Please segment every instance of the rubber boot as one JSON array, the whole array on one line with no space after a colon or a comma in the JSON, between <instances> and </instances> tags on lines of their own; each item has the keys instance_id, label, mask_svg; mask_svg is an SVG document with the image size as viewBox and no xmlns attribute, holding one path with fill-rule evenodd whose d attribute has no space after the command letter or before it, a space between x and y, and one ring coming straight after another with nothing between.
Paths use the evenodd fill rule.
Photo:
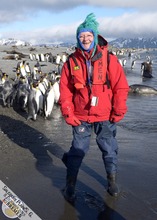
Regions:
<instances>
[{"instance_id":1,"label":"rubber boot","mask_svg":"<svg viewBox=\"0 0 157 220\"><path fill-rule=\"evenodd\" d=\"M76 178L74 177L67 177L66 182L66 186L63 193L64 197L68 202L73 203L75 202L76 198L75 192Z\"/></svg>"},{"instance_id":2,"label":"rubber boot","mask_svg":"<svg viewBox=\"0 0 157 220\"><path fill-rule=\"evenodd\" d=\"M116 183L116 174L109 174L107 175L108 185L108 193L112 196L117 197L119 193L119 189L117 184Z\"/></svg>"},{"instance_id":3,"label":"rubber boot","mask_svg":"<svg viewBox=\"0 0 157 220\"><path fill-rule=\"evenodd\" d=\"M64 153L62 159L62 161L67 168L67 153Z\"/></svg>"}]
</instances>

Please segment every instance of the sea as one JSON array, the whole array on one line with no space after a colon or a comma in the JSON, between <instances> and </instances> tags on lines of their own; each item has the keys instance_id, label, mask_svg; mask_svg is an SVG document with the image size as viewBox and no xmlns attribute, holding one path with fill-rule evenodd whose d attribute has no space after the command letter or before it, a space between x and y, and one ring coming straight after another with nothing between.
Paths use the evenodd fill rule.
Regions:
<instances>
[{"instance_id":1,"label":"sea","mask_svg":"<svg viewBox=\"0 0 157 220\"><path fill-rule=\"evenodd\" d=\"M128 130L131 130L135 132L146 133L156 133L157 131L157 122L156 118L157 114L157 95L153 94L129 94L127 102L128 110L126 114L124 119L119 123L119 125L124 127ZM144 50L140 51L138 50L133 53L131 57L127 56L122 59L126 59L126 63L124 67L124 69L128 82L129 85L138 84L149 86L153 87L153 88L157 89L157 50ZM153 78L143 78L141 74L141 63L145 61L148 61L149 58L152 62L152 66L153 72L152 71ZM133 70L131 67L132 62L134 59L135 63Z\"/></svg>"}]
</instances>

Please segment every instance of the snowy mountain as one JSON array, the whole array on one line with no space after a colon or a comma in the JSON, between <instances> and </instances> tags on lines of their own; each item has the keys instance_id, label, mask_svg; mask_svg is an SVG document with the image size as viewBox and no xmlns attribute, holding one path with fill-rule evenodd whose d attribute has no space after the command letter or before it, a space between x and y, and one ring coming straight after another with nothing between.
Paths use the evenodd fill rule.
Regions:
<instances>
[{"instance_id":1,"label":"snowy mountain","mask_svg":"<svg viewBox=\"0 0 157 220\"><path fill-rule=\"evenodd\" d=\"M119 38L115 40L111 41L109 41L109 46L112 46L118 48L157 48L157 38L153 37L154 38L129 38L131 39L127 38ZM63 42L63 43L58 44L58 46L63 46L68 47L73 46L76 44L72 43Z\"/></svg>"},{"instance_id":2,"label":"snowy mountain","mask_svg":"<svg viewBox=\"0 0 157 220\"><path fill-rule=\"evenodd\" d=\"M151 38L132 38L128 39L124 38L119 38L115 40L109 42L109 46L110 45L114 47L121 48L157 48L157 38L153 37Z\"/></svg>"},{"instance_id":3,"label":"snowy mountain","mask_svg":"<svg viewBox=\"0 0 157 220\"><path fill-rule=\"evenodd\" d=\"M109 46L112 46L118 48L157 48L157 38L153 37L151 38L119 38L115 40L111 41L109 41ZM8 39L0 39L0 45L4 45L19 46L27 46L31 45L30 43L20 40L12 39L14 38L10 38ZM53 43L46 45L48 46L61 46L70 47L75 45L74 42L70 43L64 42L60 43L62 42L55 43L57 42L51 42ZM44 44L45 46L46 44L46 43Z\"/></svg>"},{"instance_id":4,"label":"snowy mountain","mask_svg":"<svg viewBox=\"0 0 157 220\"><path fill-rule=\"evenodd\" d=\"M11 38L7 39L0 39L0 45L4 45L19 46L24 46L31 45L29 43L21 40L18 40Z\"/></svg>"}]
</instances>

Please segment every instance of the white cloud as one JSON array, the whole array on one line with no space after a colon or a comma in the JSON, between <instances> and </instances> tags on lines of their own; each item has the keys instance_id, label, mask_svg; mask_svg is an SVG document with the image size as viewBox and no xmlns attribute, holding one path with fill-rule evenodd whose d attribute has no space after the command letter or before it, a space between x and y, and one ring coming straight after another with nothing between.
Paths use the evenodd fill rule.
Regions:
<instances>
[{"instance_id":1,"label":"white cloud","mask_svg":"<svg viewBox=\"0 0 157 220\"><path fill-rule=\"evenodd\" d=\"M1 4L0 11L1 15L0 20L0 36L4 38L12 37L18 39L34 42L46 42L61 41L74 42L76 41L75 34L78 23L72 23L73 17L71 17L71 23L64 24L64 19L62 25L56 24L52 26L50 25L46 27L46 26L42 24L40 29L39 26L31 29L31 21L33 17L38 17L39 13L48 11L51 14L56 14L59 18L62 14L62 12L70 12L75 9L79 11L79 6L98 6L102 9L110 8L114 9L121 8L123 9L123 13L120 15L112 15L108 17L105 15L102 17L96 17L100 24L100 32L103 36L107 38L128 37L144 37L157 36L157 31L155 22L157 19L157 0L151 0L147 1L145 0L141 2L136 0L129 1L119 0L112 0L108 1L104 0L80 0L76 1L70 0L29 0L25 1L19 0L10 0L9 3L5 0L1 0ZM4 27L10 25L14 25L15 28L16 22L23 23L25 27L27 21L27 30L9 29L5 29ZM125 9L126 9L126 13L124 13ZM84 18L83 16L82 20L83 22ZM30 29L29 26L29 21L30 23Z\"/></svg>"},{"instance_id":2,"label":"white cloud","mask_svg":"<svg viewBox=\"0 0 157 220\"><path fill-rule=\"evenodd\" d=\"M0 11L1 15L0 19L0 23L11 21L19 20L25 18L38 12L43 10L50 11L54 13L62 12L68 10L81 6L97 6L107 8L105 7L114 8L122 8L126 9L131 8L139 10L146 10L148 11L153 10L157 10L157 1L155 0L148 0L150 1L145 0L141 1L133 0L129 1L119 0L112 0L108 1L104 0L80 0L76 1L72 0L41 0L29 0L25 1L19 0L9 0L9 5L7 0L1 0L1 4Z\"/></svg>"},{"instance_id":3,"label":"white cloud","mask_svg":"<svg viewBox=\"0 0 157 220\"><path fill-rule=\"evenodd\" d=\"M157 12L155 13L143 13L123 14L122 16L111 18L113 17L107 18L101 18L97 21L99 21L99 26L100 34L107 38L128 37L145 37L156 36L157 38L157 32L156 25L154 21L157 20ZM34 31L27 33L29 32L21 32L21 31L14 33L13 31L12 36L12 37L17 38L17 37L24 40L29 41L32 39L32 41L41 42L47 42L60 41L75 42L75 37L76 29L78 25L78 23L72 23L74 24L66 25L58 25L47 28L37 29ZM8 34L8 37L10 33L6 33L6 37Z\"/></svg>"},{"instance_id":4,"label":"white cloud","mask_svg":"<svg viewBox=\"0 0 157 220\"><path fill-rule=\"evenodd\" d=\"M101 18L100 21L100 32L109 37L123 37L121 36L128 37L148 37L152 36L152 35L157 37L157 31L155 22L154 22L157 18L157 12L151 13L139 13L135 12L137 13L128 14L124 14L121 16L114 18Z\"/></svg>"}]
</instances>

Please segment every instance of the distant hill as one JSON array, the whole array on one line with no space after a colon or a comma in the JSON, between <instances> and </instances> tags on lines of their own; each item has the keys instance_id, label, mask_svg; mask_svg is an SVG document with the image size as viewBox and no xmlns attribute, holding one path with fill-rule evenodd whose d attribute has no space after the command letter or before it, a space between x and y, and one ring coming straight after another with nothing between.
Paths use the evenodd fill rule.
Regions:
<instances>
[{"instance_id":1,"label":"distant hill","mask_svg":"<svg viewBox=\"0 0 157 220\"><path fill-rule=\"evenodd\" d=\"M153 37L154 38L119 38L112 41L109 41L109 45L117 48L143 48L141 49L148 48L157 48L157 38ZM75 46L74 43L68 43L64 42L59 44L61 46L69 47L71 46Z\"/></svg>"},{"instance_id":2,"label":"distant hill","mask_svg":"<svg viewBox=\"0 0 157 220\"><path fill-rule=\"evenodd\" d=\"M110 45L117 48L157 48L157 38L153 37L151 38L126 38L128 39L124 38L119 38L115 40L109 42L109 46Z\"/></svg>"},{"instance_id":3,"label":"distant hill","mask_svg":"<svg viewBox=\"0 0 157 220\"><path fill-rule=\"evenodd\" d=\"M157 48L157 38L155 37L151 37L153 38L119 38L112 41L109 41L109 45L118 48ZM10 38L8 39L0 39L0 45L11 45L18 46L22 45L23 46L27 46L31 45L30 43L20 40L12 39L14 38ZM48 46L60 46L69 47L73 47L75 46L74 42L70 43L65 42L59 43L61 42L56 43L52 42L53 43L49 43ZM46 44L47 43L43 44L46 45ZM38 45L40 45L39 43Z\"/></svg>"}]
</instances>

